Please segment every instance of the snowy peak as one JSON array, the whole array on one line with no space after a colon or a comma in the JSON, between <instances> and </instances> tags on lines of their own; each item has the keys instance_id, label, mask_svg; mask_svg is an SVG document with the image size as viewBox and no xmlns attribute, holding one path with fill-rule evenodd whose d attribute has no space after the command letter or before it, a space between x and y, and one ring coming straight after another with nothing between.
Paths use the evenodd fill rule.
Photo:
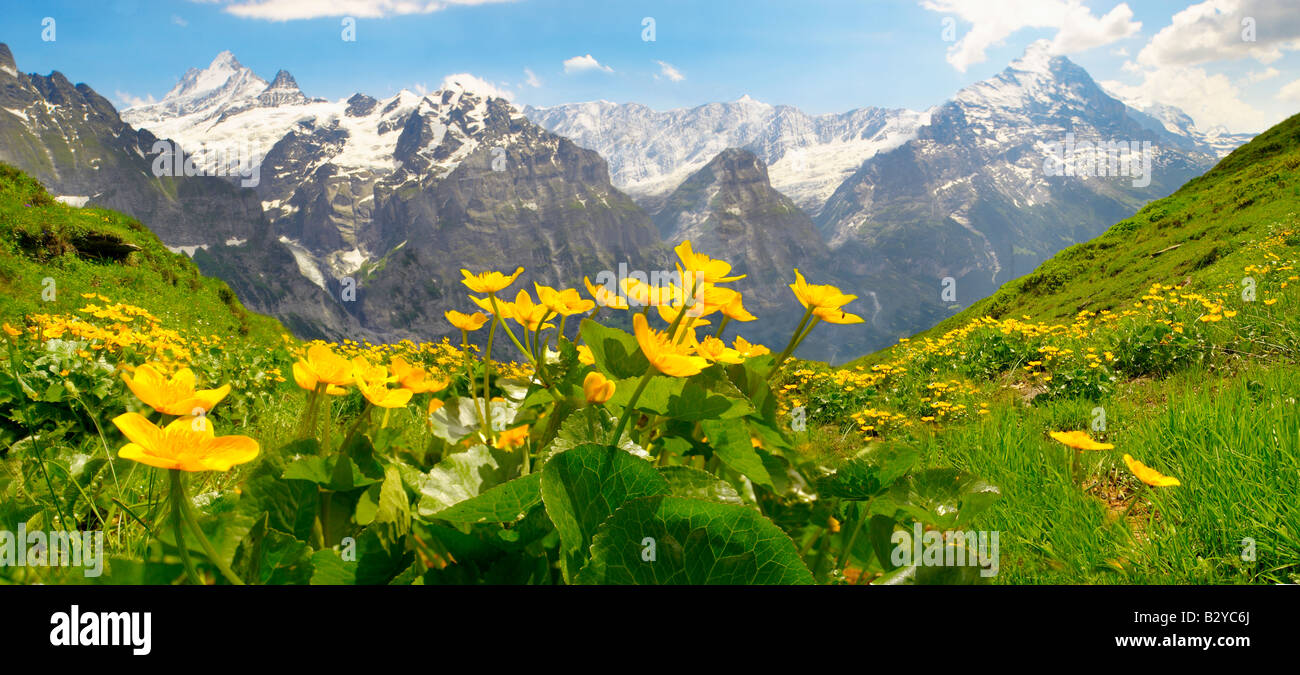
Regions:
<instances>
[{"instance_id":1,"label":"snowy peak","mask_svg":"<svg viewBox=\"0 0 1300 675\"><path fill-rule=\"evenodd\" d=\"M268 86L266 81L259 77L251 70L241 65L230 51L222 51L206 69L190 69L160 102L129 108L121 112L123 119L135 126L146 126L150 123L188 116L200 121L216 118L228 108L254 101Z\"/></svg>"},{"instance_id":2,"label":"snowy peak","mask_svg":"<svg viewBox=\"0 0 1300 675\"><path fill-rule=\"evenodd\" d=\"M269 107L287 104L291 105L307 103L309 99L303 94L293 77L285 70L281 69L277 73L273 81L258 97L258 105L265 107Z\"/></svg>"}]
</instances>

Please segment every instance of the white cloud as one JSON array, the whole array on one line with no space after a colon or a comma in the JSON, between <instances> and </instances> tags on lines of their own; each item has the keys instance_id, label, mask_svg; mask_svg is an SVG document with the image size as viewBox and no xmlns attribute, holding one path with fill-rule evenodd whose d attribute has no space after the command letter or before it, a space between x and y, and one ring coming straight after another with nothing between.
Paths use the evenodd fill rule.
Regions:
<instances>
[{"instance_id":1,"label":"white cloud","mask_svg":"<svg viewBox=\"0 0 1300 675\"><path fill-rule=\"evenodd\" d=\"M121 105L120 108L124 109L138 106L149 105L157 102L151 94L143 98L135 96L129 93L118 90L115 93L115 97Z\"/></svg>"},{"instance_id":2,"label":"white cloud","mask_svg":"<svg viewBox=\"0 0 1300 675\"><path fill-rule=\"evenodd\" d=\"M1277 93L1276 98L1282 101L1294 103L1300 103L1300 78L1282 87Z\"/></svg>"},{"instance_id":3,"label":"white cloud","mask_svg":"<svg viewBox=\"0 0 1300 675\"><path fill-rule=\"evenodd\" d=\"M687 78L674 66L664 61L657 61L661 69L661 75L669 80L673 82L679 82ZM656 75L656 79L658 79L660 75Z\"/></svg>"},{"instance_id":4,"label":"white cloud","mask_svg":"<svg viewBox=\"0 0 1300 675\"><path fill-rule=\"evenodd\" d=\"M215 0L225 6L223 11L244 18L274 21L284 21L330 17L381 18L393 16L430 13L455 6L471 6L511 2L517 0ZM200 2L210 2L214 0L193 0Z\"/></svg>"},{"instance_id":5,"label":"white cloud","mask_svg":"<svg viewBox=\"0 0 1300 675\"><path fill-rule=\"evenodd\" d=\"M446 76L439 87L443 90L463 90L491 97L502 98L509 100L514 99L514 93L500 84L492 83L469 73L459 73Z\"/></svg>"},{"instance_id":6,"label":"white cloud","mask_svg":"<svg viewBox=\"0 0 1300 675\"><path fill-rule=\"evenodd\" d=\"M1173 15L1170 24L1157 33L1138 55L1138 60L1142 65L1155 68L1186 65L1195 65L1213 61L1252 58L1265 65L1281 59L1284 51L1300 49L1300 12L1291 3L1274 0L1208 0L1188 7Z\"/></svg>"},{"instance_id":7,"label":"white cloud","mask_svg":"<svg viewBox=\"0 0 1300 675\"><path fill-rule=\"evenodd\" d=\"M1115 81L1102 82L1102 86L1126 101L1141 106L1161 103L1178 107L1192 117L1200 130L1222 125L1234 132L1259 131L1277 122L1277 115L1260 110L1242 99L1240 89L1226 74L1208 74L1204 69L1186 66L1175 66L1166 68L1144 71L1140 84L1130 85Z\"/></svg>"},{"instance_id":8,"label":"white cloud","mask_svg":"<svg viewBox=\"0 0 1300 675\"><path fill-rule=\"evenodd\" d=\"M1076 53L1115 42L1136 34L1141 28L1141 23L1133 21L1133 12L1126 3L1121 3L1102 16L1097 16L1080 0L1001 0L995 3L984 0L920 0L921 7L933 11L953 15L970 24L970 29L948 49L947 61L958 70L964 72L972 65L986 61L988 48L1004 44L1007 37L1024 28L1054 28L1057 32L1051 42L1051 51L1055 54Z\"/></svg>"},{"instance_id":9,"label":"white cloud","mask_svg":"<svg viewBox=\"0 0 1300 675\"><path fill-rule=\"evenodd\" d=\"M525 84L530 87L537 88L542 87L542 82L531 69L525 67L524 72L526 76Z\"/></svg>"},{"instance_id":10,"label":"white cloud","mask_svg":"<svg viewBox=\"0 0 1300 675\"><path fill-rule=\"evenodd\" d=\"M188 27L188 21L181 17L177 15L173 14L171 18L172 23L178 26L183 27Z\"/></svg>"},{"instance_id":11,"label":"white cloud","mask_svg":"<svg viewBox=\"0 0 1300 675\"><path fill-rule=\"evenodd\" d=\"M1247 78L1250 83L1254 83L1264 81L1278 77L1281 73L1276 68L1270 67L1262 71L1253 71L1248 74Z\"/></svg>"},{"instance_id":12,"label":"white cloud","mask_svg":"<svg viewBox=\"0 0 1300 675\"><path fill-rule=\"evenodd\" d=\"M606 72L613 72L613 68L600 64L590 53L583 56L576 56L563 61L563 65L565 73L570 73L587 71L592 70L600 70Z\"/></svg>"}]
</instances>

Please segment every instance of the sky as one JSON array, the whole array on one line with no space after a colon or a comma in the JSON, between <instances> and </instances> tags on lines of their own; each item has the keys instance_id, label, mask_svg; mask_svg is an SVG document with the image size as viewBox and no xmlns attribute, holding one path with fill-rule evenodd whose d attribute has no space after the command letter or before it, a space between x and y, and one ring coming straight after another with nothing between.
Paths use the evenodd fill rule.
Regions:
<instances>
[{"instance_id":1,"label":"sky","mask_svg":"<svg viewBox=\"0 0 1300 675\"><path fill-rule=\"evenodd\" d=\"M0 41L9 44L22 71L46 74L57 69L74 82L85 82L120 107L162 98L190 67L205 67L224 49L269 82L280 68L290 71L306 95L338 100L359 92L382 98L401 90L436 91L449 77L506 96L516 103L543 106L598 99L641 103L660 110L752 97L771 104L791 104L816 115L872 106L925 110L950 98L960 88L998 73L1035 41L1046 39L1115 94L1144 104L1163 103L1183 108L1203 131L1220 125L1234 132L1259 132L1300 110L1300 0L691 0L27 0L0 0Z\"/></svg>"}]
</instances>

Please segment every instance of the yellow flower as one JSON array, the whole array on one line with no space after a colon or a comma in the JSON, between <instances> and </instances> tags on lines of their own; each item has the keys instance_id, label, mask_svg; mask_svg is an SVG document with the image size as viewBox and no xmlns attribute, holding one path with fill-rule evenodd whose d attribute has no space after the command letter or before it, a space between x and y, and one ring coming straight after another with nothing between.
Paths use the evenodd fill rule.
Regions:
<instances>
[{"instance_id":1,"label":"yellow flower","mask_svg":"<svg viewBox=\"0 0 1300 675\"><path fill-rule=\"evenodd\" d=\"M590 366L595 364L594 354L588 345L577 345L578 359L581 364Z\"/></svg>"},{"instance_id":2,"label":"yellow flower","mask_svg":"<svg viewBox=\"0 0 1300 675\"><path fill-rule=\"evenodd\" d=\"M372 383L368 382L358 372L356 380L356 385L366 399L374 406L387 409L404 407L410 400L413 394L411 390L402 388L390 390L382 380Z\"/></svg>"},{"instance_id":3,"label":"yellow flower","mask_svg":"<svg viewBox=\"0 0 1300 675\"><path fill-rule=\"evenodd\" d=\"M3 325L3 329L5 333L12 337L17 337L22 335L22 331L13 327L7 321Z\"/></svg>"},{"instance_id":4,"label":"yellow flower","mask_svg":"<svg viewBox=\"0 0 1300 675\"><path fill-rule=\"evenodd\" d=\"M695 344L696 353L710 361L733 364L741 363L744 359L737 350L729 348L718 338L710 336Z\"/></svg>"},{"instance_id":5,"label":"yellow flower","mask_svg":"<svg viewBox=\"0 0 1300 675\"><path fill-rule=\"evenodd\" d=\"M674 305L660 304L656 308L661 318L670 325L675 321L683 309L681 305ZM699 318L691 308L686 308L687 317L683 319L678 328L679 331L685 330L687 325L691 326L692 328L712 324L709 320Z\"/></svg>"},{"instance_id":6,"label":"yellow flower","mask_svg":"<svg viewBox=\"0 0 1300 675\"><path fill-rule=\"evenodd\" d=\"M864 319L860 316L845 312L837 308L819 307L813 311L815 316L828 323L837 324L850 324L863 323Z\"/></svg>"},{"instance_id":7,"label":"yellow flower","mask_svg":"<svg viewBox=\"0 0 1300 675\"><path fill-rule=\"evenodd\" d=\"M796 282L789 286L800 302L806 308L824 308L837 309L857 298L857 296L844 294L837 287L830 285L810 285L796 267Z\"/></svg>"},{"instance_id":8,"label":"yellow flower","mask_svg":"<svg viewBox=\"0 0 1300 675\"><path fill-rule=\"evenodd\" d=\"M599 286L593 284L588 277L584 277L584 283L589 293L598 305L615 309L628 309L629 307L627 300L603 285Z\"/></svg>"},{"instance_id":9,"label":"yellow flower","mask_svg":"<svg viewBox=\"0 0 1300 675\"><path fill-rule=\"evenodd\" d=\"M735 292L733 298L721 309L724 315L735 321L746 322L756 320L757 317L748 311L743 305L743 298L741 293Z\"/></svg>"},{"instance_id":10,"label":"yellow flower","mask_svg":"<svg viewBox=\"0 0 1300 675\"><path fill-rule=\"evenodd\" d=\"M691 240L685 240L674 249L686 271L693 272L696 280L711 283L728 282L743 279L746 275L728 277L732 267L729 263L693 251Z\"/></svg>"},{"instance_id":11,"label":"yellow flower","mask_svg":"<svg viewBox=\"0 0 1300 675\"><path fill-rule=\"evenodd\" d=\"M1099 443L1091 439L1087 433L1083 431L1076 430L1067 432L1049 432L1049 435L1055 440L1077 450L1107 450L1115 448L1113 444Z\"/></svg>"},{"instance_id":12,"label":"yellow flower","mask_svg":"<svg viewBox=\"0 0 1300 675\"><path fill-rule=\"evenodd\" d=\"M750 358L771 353L769 348L760 344L752 344L747 341L743 337L737 336L733 343L734 349L742 356L746 358Z\"/></svg>"},{"instance_id":13,"label":"yellow flower","mask_svg":"<svg viewBox=\"0 0 1300 675\"><path fill-rule=\"evenodd\" d=\"M1177 486L1181 485L1180 481L1174 477L1166 476L1134 459L1126 453L1123 458L1129 469L1133 474L1143 482L1153 487L1160 487Z\"/></svg>"},{"instance_id":14,"label":"yellow flower","mask_svg":"<svg viewBox=\"0 0 1300 675\"><path fill-rule=\"evenodd\" d=\"M396 378L390 375L388 369L382 365L372 364L363 356L358 355L351 360L354 370L353 378L358 381L363 380L370 382L385 384L396 380Z\"/></svg>"},{"instance_id":15,"label":"yellow flower","mask_svg":"<svg viewBox=\"0 0 1300 675\"><path fill-rule=\"evenodd\" d=\"M243 436L217 437L211 421L206 416L177 418L162 430L138 413L126 413L115 418L113 422L130 442L119 450L118 456L158 468L191 471L225 471L236 465L250 461L259 455L259 445L254 439Z\"/></svg>"},{"instance_id":16,"label":"yellow flower","mask_svg":"<svg viewBox=\"0 0 1300 675\"><path fill-rule=\"evenodd\" d=\"M448 310L444 315L453 326L463 331L472 332L477 330L483 326L488 320L487 316L482 312L475 312L472 314L467 314L453 310Z\"/></svg>"},{"instance_id":17,"label":"yellow flower","mask_svg":"<svg viewBox=\"0 0 1300 675\"><path fill-rule=\"evenodd\" d=\"M491 298L480 298L472 295L468 297L487 313L492 314L497 314L504 320L512 318L512 307L511 303L503 299L498 299L496 303L496 311L493 307L493 303Z\"/></svg>"},{"instance_id":18,"label":"yellow flower","mask_svg":"<svg viewBox=\"0 0 1300 675\"><path fill-rule=\"evenodd\" d=\"M702 357L691 355L689 347L684 343L675 343L665 334L651 331L644 315L639 313L634 315L633 320L636 338L642 352L650 363L662 374L678 377L685 377L699 373L710 364Z\"/></svg>"},{"instance_id":19,"label":"yellow flower","mask_svg":"<svg viewBox=\"0 0 1300 675\"><path fill-rule=\"evenodd\" d=\"M671 286L665 287L658 287L633 278L626 278L621 281L623 291L629 302L634 301L640 306L652 306L670 304L677 294L675 288Z\"/></svg>"},{"instance_id":20,"label":"yellow flower","mask_svg":"<svg viewBox=\"0 0 1300 675\"><path fill-rule=\"evenodd\" d=\"M583 389L587 403L601 404L606 402L614 395L616 387L615 383L609 380L601 373L597 371L591 371L584 380Z\"/></svg>"},{"instance_id":21,"label":"yellow flower","mask_svg":"<svg viewBox=\"0 0 1300 675\"><path fill-rule=\"evenodd\" d=\"M1265 305L1270 306L1274 304L1278 301L1276 298L1271 298L1263 301Z\"/></svg>"},{"instance_id":22,"label":"yellow flower","mask_svg":"<svg viewBox=\"0 0 1300 675\"><path fill-rule=\"evenodd\" d=\"M502 432L494 443L494 447L504 450L510 450L524 446L527 442L529 434L530 425L525 425Z\"/></svg>"},{"instance_id":23,"label":"yellow flower","mask_svg":"<svg viewBox=\"0 0 1300 675\"><path fill-rule=\"evenodd\" d=\"M563 316L568 316L587 312L593 310L596 302L582 298L576 289L570 289L558 290L535 283L535 287L540 302L553 312Z\"/></svg>"},{"instance_id":24,"label":"yellow flower","mask_svg":"<svg viewBox=\"0 0 1300 675\"><path fill-rule=\"evenodd\" d=\"M169 415L191 415L198 409L206 413L218 404L230 391L230 385L225 385L217 389L207 390L195 390L195 376L189 368L182 368L172 378L167 378L151 365L147 364L136 367L134 377L124 372L122 378L134 394L143 402L158 412Z\"/></svg>"},{"instance_id":25,"label":"yellow flower","mask_svg":"<svg viewBox=\"0 0 1300 675\"><path fill-rule=\"evenodd\" d=\"M443 400L435 398L431 398L427 411L427 414L431 415L438 410L442 408L446 404Z\"/></svg>"},{"instance_id":26,"label":"yellow flower","mask_svg":"<svg viewBox=\"0 0 1300 675\"><path fill-rule=\"evenodd\" d=\"M543 319L552 312L547 306L534 303L526 290L521 289L517 294L515 302L511 303L509 311L510 317L531 332L535 332L541 329L554 327L551 323L542 324Z\"/></svg>"},{"instance_id":27,"label":"yellow flower","mask_svg":"<svg viewBox=\"0 0 1300 675\"><path fill-rule=\"evenodd\" d=\"M523 267L519 267L512 275L508 276L496 271L473 274L465 269L461 270L463 277L462 283L475 293L492 294L500 291L511 285L524 271Z\"/></svg>"},{"instance_id":28,"label":"yellow flower","mask_svg":"<svg viewBox=\"0 0 1300 675\"><path fill-rule=\"evenodd\" d=\"M415 394L441 391L450 384L450 379L442 376L432 376L425 368L412 365L400 356L392 358L390 366L394 375L403 387Z\"/></svg>"},{"instance_id":29,"label":"yellow flower","mask_svg":"<svg viewBox=\"0 0 1300 675\"><path fill-rule=\"evenodd\" d=\"M323 382L329 385L345 386L352 383L353 364L345 358L337 354L325 344L316 344L309 348L305 358L296 362L293 366L294 379L299 386L310 391L314 391L318 383Z\"/></svg>"}]
</instances>

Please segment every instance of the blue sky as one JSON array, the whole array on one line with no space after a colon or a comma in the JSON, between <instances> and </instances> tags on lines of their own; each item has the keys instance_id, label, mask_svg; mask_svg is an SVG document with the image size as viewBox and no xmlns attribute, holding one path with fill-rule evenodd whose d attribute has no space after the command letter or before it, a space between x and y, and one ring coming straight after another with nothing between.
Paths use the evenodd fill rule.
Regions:
<instances>
[{"instance_id":1,"label":"blue sky","mask_svg":"<svg viewBox=\"0 0 1300 675\"><path fill-rule=\"evenodd\" d=\"M20 69L44 74L58 69L75 82L86 82L121 107L133 100L162 97L189 67L205 67L220 50L229 50L268 81L280 67L291 71L307 95L336 99L360 91L382 98L402 88L435 90L448 74L468 73L509 93L515 102L542 105L597 99L640 102L659 110L734 99L746 94L765 102L792 104L812 113L839 112L868 105L925 109L946 99L963 86L996 74L1035 40L1047 39L1101 82L1127 96L1184 107L1203 129L1222 124L1234 131L1259 131L1300 109L1300 15L1289 0L996 0L343 0L129 0L24 2L0 0L0 39L13 49ZM356 41L342 40L342 20L355 17ZM54 18L54 41L42 40L44 18ZM654 41L642 40L646 16L654 18ZM1242 36L1244 17L1253 20L1253 41Z\"/></svg>"}]
</instances>

